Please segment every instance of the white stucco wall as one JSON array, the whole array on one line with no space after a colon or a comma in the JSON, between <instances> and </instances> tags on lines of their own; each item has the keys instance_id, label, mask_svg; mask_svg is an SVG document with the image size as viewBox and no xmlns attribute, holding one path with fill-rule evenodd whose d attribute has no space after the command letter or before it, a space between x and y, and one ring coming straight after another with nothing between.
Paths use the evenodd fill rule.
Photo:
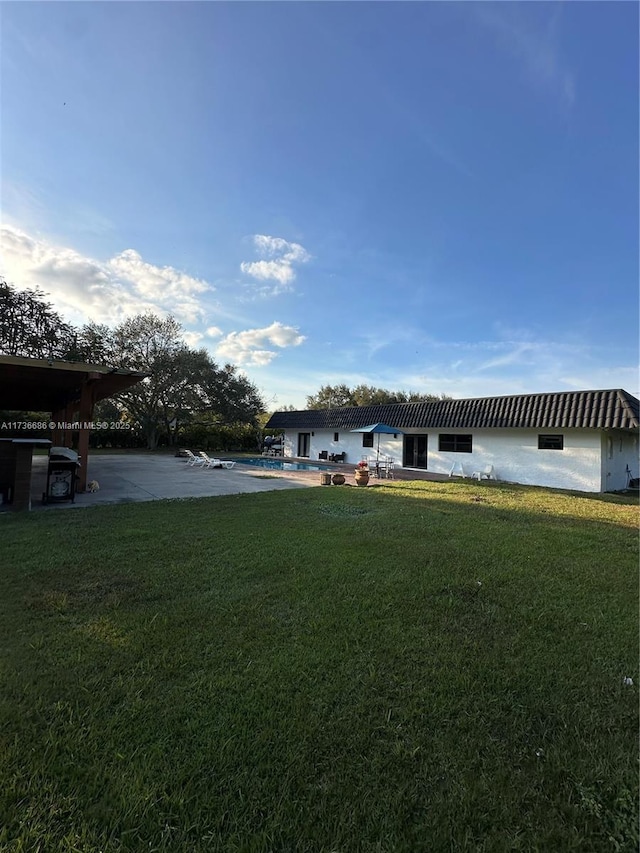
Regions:
<instances>
[{"instance_id":1,"label":"white stucco wall","mask_svg":"<svg viewBox=\"0 0 640 853\"><path fill-rule=\"evenodd\" d=\"M601 440L599 430L539 430L505 429L501 430L448 430L447 433L473 434L473 453L447 453L438 451L438 432L429 433L428 454L428 469L436 473L448 474L454 462L461 462L466 476L492 463L498 479L525 484L597 492L601 490ZM538 450L538 434L562 434L564 438L564 450Z\"/></svg>"},{"instance_id":2,"label":"white stucco wall","mask_svg":"<svg viewBox=\"0 0 640 853\"><path fill-rule=\"evenodd\" d=\"M638 477L638 436L619 431L603 432L595 429L531 430L519 429L447 430L414 431L428 436L428 472L448 475L454 462L461 463L466 476L492 463L498 479L519 483L594 492L623 489L627 484L626 465L630 467L633 476ZM334 430L316 430L310 437L309 460L317 460L320 451L326 450L329 454L347 452L346 462L355 464L364 456L375 456L379 437L374 435L374 448L362 448L362 434L338 431L338 442L334 441ZM438 435L444 433L473 434L473 453L439 452ZM397 437L380 435L380 454L393 457L399 467L403 463L403 437L399 433ZM564 450L538 450L538 435L547 433L564 435ZM288 431L285 440L285 456L297 456L299 431Z\"/></svg>"},{"instance_id":3,"label":"white stucco wall","mask_svg":"<svg viewBox=\"0 0 640 853\"><path fill-rule=\"evenodd\" d=\"M310 448L309 459L317 461L320 452L326 450L328 454L347 453L346 462L355 464L360 461L363 456L375 457L378 445L378 435L373 436L373 448L363 448L363 434L336 430L331 430L317 430L310 436ZM402 462L402 453L403 443L402 436L399 432L395 440L392 435L380 435L380 456L391 456L399 466ZM297 456L299 432L311 432L310 430L286 431L285 436L284 450L285 456ZM334 435L337 431L339 440L334 442Z\"/></svg>"}]
</instances>

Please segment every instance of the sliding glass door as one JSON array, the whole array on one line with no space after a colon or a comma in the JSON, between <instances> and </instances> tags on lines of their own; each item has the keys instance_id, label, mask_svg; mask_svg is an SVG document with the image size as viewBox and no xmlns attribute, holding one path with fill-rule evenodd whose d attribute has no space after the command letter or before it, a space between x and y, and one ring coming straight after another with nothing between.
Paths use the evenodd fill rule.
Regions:
<instances>
[{"instance_id":1,"label":"sliding glass door","mask_svg":"<svg viewBox=\"0 0 640 853\"><path fill-rule=\"evenodd\" d=\"M309 457L310 453L310 433L298 433L298 450L297 457Z\"/></svg>"},{"instance_id":2,"label":"sliding glass door","mask_svg":"<svg viewBox=\"0 0 640 853\"><path fill-rule=\"evenodd\" d=\"M404 434L403 459L403 467L427 469L427 435Z\"/></svg>"}]
</instances>

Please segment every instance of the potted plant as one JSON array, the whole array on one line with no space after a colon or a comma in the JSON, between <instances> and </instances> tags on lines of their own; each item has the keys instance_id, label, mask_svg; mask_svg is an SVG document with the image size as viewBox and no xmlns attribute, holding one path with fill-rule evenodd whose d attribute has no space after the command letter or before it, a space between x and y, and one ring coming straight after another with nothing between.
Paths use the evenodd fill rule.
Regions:
<instances>
[{"instance_id":1,"label":"potted plant","mask_svg":"<svg viewBox=\"0 0 640 853\"><path fill-rule=\"evenodd\" d=\"M364 486L368 485L369 479L369 469L368 464L366 460L363 460L357 464L355 471L355 479L356 485L360 486Z\"/></svg>"}]
</instances>

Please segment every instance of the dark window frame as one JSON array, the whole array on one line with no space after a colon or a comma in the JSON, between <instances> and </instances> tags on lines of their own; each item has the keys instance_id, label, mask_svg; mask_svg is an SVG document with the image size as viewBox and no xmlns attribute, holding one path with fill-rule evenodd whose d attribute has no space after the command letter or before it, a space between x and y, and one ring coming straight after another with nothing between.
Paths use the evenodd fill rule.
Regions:
<instances>
[{"instance_id":1,"label":"dark window frame","mask_svg":"<svg viewBox=\"0 0 640 853\"><path fill-rule=\"evenodd\" d=\"M564 434L538 434L538 450L564 450Z\"/></svg>"},{"instance_id":2,"label":"dark window frame","mask_svg":"<svg viewBox=\"0 0 640 853\"><path fill-rule=\"evenodd\" d=\"M333 440L334 442L338 442L339 440L339 434L338 432L334 432L334 436Z\"/></svg>"},{"instance_id":3,"label":"dark window frame","mask_svg":"<svg viewBox=\"0 0 640 853\"><path fill-rule=\"evenodd\" d=\"M438 434L438 446L439 452L473 453L473 434Z\"/></svg>"},{"instance_id":4,"label":"dark window frame","mask_svg":"<svg viewBox=\"0 0 640 853\"><path fill-rule=\"evenodd\" d=\"M363 433L362 448L374 448L374 438L373 433Z\"/></svg>"}]
</instances>

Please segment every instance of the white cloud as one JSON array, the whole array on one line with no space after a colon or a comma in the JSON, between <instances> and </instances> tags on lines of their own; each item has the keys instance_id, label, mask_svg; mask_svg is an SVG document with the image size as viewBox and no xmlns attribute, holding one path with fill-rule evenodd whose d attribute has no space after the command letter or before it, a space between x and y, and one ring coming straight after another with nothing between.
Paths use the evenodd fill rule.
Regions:
<instances>
[{"instance_id":1,"label":"white cloud","mask_svg":"<svg viewBox=\"0 0 640 853\"><path fill-rule=\"evenodd\" d=\"M39 236L33 236L13 226L5 225L0 228L0 247L2 251L2 272L8 281L20 288L39 288L45 292L46 297L68 322L79 325L89 321L114 325L131 316L149 311L162 315L170 313L186 324L206 323L206 314L202 302L203 296L214 288L207 283L171 266L160 267L145 261L137 251L128 249L103 262L83 255L70 248L58 245ZM225 336L222 329L210 322L206 328L186 329L183 334L186 343L193 348L207 345L215 349L215 357L240 365L265 366L276 358L279 350L300 345L305 339L296 328L275 321L267 327L233 332ZM258 243L264 253L284 253L278 261L286 272L283 281L294 274L289 264L308 257L303 248L276 238L259 236Z\"/></svg>"},{"instance_id":2,"label":"white cloud","mask_svg":"<svg viewBox=\"0 0 640 853\"><path fill-rule=\"evenodd\" d=\"M242 272L260 281L273 281L277 283L269 292L271 296L291 289L290 285L295 280L296 272L293 265L308 262L312 256L299 244L288 242L282 238L265 235L254 235L253 239L254 245L262 259L254 262L242 262L240 266Z\"/></svg>"},{"instance_id":3,"label":"white cloud","mask_svg":"<svg viewBox=\"0 0 640 853\"><path fill-rule=\"evenodd\" d=\"M282 285L287 285L295 279L295 272L289 263L282 260L267 261L264 260L250 263L244 262L241 263L241 270L245 273L259 280L273 280L278 282Z\"/></svg>"},{"instance_id":4,"label":"white cloud","mask_svg":"<svg viewBox=\"0 0 640 853\"><path fill-rule=\"evenodd\" d=\"M200 312L195 296L211 289L207 282L192 277L170 266L158 267L143 261L139 253L132 249L128 249L108 261L108 265L118 277L132 283L137 293L151 299L157 299L160 295L164 301L173 300L185 318L194 320Z\"/></svg>"},{"instance_id":5,"label":"white cloud","mask_svg":"<svg viewBox=\"0 0 640 853\"><path fill-rule=\"evenodd\" d=\"M295 243L291 243L281 238L277 238L264 235L254 235L254 243L259 252L271 257L281 255L285 259L291 262L297 261L301 262L305 262L309 260L310 256L300 244Z\"/></svg>"},{"instance_id":6,"label":"white cloud","mask_svg":"<svg viewBox=\"0 0 640 853\"><path fill-rule=\"evenodd\" d=\"M267 348L269 344L282 349L288 347L300 345L305 339L296 328L284 325L278 322L273 322L270 326L260 329L253 329L240 332L233 332L227 335L216 348L216 355L219 359L246 366L264 366L270 363L277 355L276 351Z\"/></svg>"},{"instance_id":7,"label":"white cloud","mask_svg":"<svg viewBox=\"0 0 640 853\"><path fill-rule=\"evenodd\" d=\"M183 322L194 322L204 316L198 297L205 292L213 289L208 283L169 266L159 267L144 261L138 252L129 248L104 263L82 255L71 248L56 245L40 237L34 237L12 226L5 225L0 228L0 242L3 272L8 280L21 288L40 288L46 292L54 305L69 321L76 323L90 320L112 324L144 311L151 311L161 314L171 313Z\"/></svg>"},{"instance_id":8,"label":"white cloud","mask_svg":"<svg viewBox=\"0 0 640 853\"><path fill-rule=\"evenodd\" d=\"M194 331L185 331L182 336L185 341L190 348L196 349L200 348L202 341L204 337L200 332Z\"/></svg>"}]
</instances>

